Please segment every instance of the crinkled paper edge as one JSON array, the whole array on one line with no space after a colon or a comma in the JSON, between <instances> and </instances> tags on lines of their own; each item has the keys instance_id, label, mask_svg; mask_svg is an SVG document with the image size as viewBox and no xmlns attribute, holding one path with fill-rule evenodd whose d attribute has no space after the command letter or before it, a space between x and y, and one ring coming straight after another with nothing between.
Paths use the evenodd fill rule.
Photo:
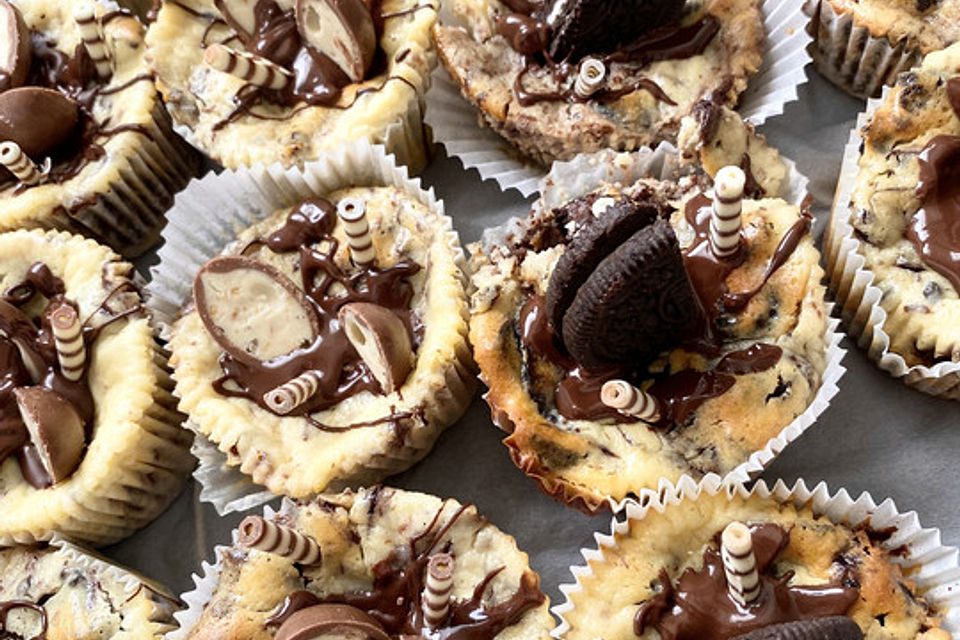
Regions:
<instances>
[{"instance_id":1,"label":"crinkled paper edge","mask_svg":"<svg viewBox=\"0 0 960 640\"><path fill-rule=\"evenodd\" d=\"M931 367L921 365L909 366L901 355L890 351L890 337L884 330L887 314L880 304L883 294L880 288L875 285L876 274L866 266L866 260L859 250L861 245L849 220L851 213L849 206L859 167L860 141L859 131L891 89L885 87L882 98L870 100L865 111L861 113L845 147L832 214L825 237L824 246L830 290L836 297L845 328L878 367L912 387L934 396L960 400L960 362L940 362Z\"/></svg>"},{"instance_id":2,"label":"crinkled paper edge","mask_svg":"<svg viewBox=\"0 0 960 640\"><path fill-rule=\"evenodd\" d=\"M240 232L281 208L291 206L308 197L346 187L362 185L392 185L398 187L446 221L444 232L462 270L466 261L457 236L445 211L443 201L437 198L432 187L424 191L419 178L410 178L406 167L397 165L384 147L361 140L337 147L318 160L306 164L303 170L275 165L226 171L194 181L177 197L164 233L165 245L157 252L161 262L151 269L151 281L145 290L145 300L164 339L169 339L172 325L180 310L190 298L195 275L203 264L220 253ZM193 477L201 484L200 500L213 504L219 515L251 509L278 497L235 468L227 465L226 456L208 439L202 436L188 419L186 426L197 434L191 452L200 460Z\"/></svg>"},{"instance_id":3,"label":"crinkled paper edge","mask_svg":"<svg viewBox=\"0 0 960 640\"><path fill-rule=\"evenodd\" d=\"M425 121L432 130L434 139L443 145L449 155L458 158L466 169L476 169L483 180L494 179L502 190L515 189L525 198L537 193L540 181L546 173L543 168L522 159L509 143L487 127L478 125L478 113L461 95L459 87L451 80L443 65L434 70L432 86L427 94L427 106ZM785 105L797 99L799 86L807 81L805 69L812 60L807 49L813 38L806 31L807 18L802 12L799 0L763 0L763 6L767 43L763 63L751 78L736 110L742 117L757 126L772 117L783 113ZM441 21L446 12L441 8Z\"/></svg>"},{"instance_id":4,"label":"crinkled paper edge","mask_svg":"<svg viewBox=\"0 0 960 640\"><path fill-rule=\"evenodd\" d=\"M921 527L916 511L900 512L892 500L887 499L878 504L867 491L854 498L843 488L833 494L823 481L810 489L802 478L789 488L781 479L771 488L761 479L749 490L744 484L710 474L698 482L689 476L684 476L675 484L663 481L658 491L645 494L639 502L631 501L625 505L626 518L620 521L614 516L609 534L595 532L596 549L582 548L581 554L586 562L603 562L604 550L616 547L616 536L628 534L633 521L642 520L651 509L660 512L685 500L697 500L701 494L712 496L724 493L731 498L735 496L746 498L755 494L782 504L791 503L798 507L809 505L816 515L823 515L836 523L855 526L868 520L873 529L895 528L895 532L880 545L887 549L906 549L906 555L891 555L892 561L902 566L923 595L943 616L943 628L955 635L960 633L960 559L957 548L943 545L939 529ZM560 640L571 628L565 616L575 608L570 596L582 592L581 580L594 574L588 563L571 567L574 583L563 584L559 588L566 600L550 609L561 623L551 635Z\"/></svg>"}]
</instances>

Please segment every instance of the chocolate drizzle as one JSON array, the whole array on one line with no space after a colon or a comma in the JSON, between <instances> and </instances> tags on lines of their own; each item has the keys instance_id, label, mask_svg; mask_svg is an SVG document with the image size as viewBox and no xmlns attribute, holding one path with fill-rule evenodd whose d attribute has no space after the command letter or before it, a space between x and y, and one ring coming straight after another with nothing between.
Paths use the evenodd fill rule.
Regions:
<instances>
[{"instance_id":1,"label":"chocolate drizzle","mask_svg":"<svg viewBox=\"0 0 960 640\"><path fill-rule=\"evenodd\" d=\"M792 570L777 576L774 563L776 556L789 542L789 533L775 523L750 525L761 590L756 603L743 607L729 596L722 560L718 550L710 547L704 552L702 569L696 571L689 567L679 576L675 586L664 568L660 570L661 591L641 605L634 618L634 633L639 636L649 627L655 628L663 640L724 640L772 624L845 614L860 596L858 587L847 586L849 569L845 567L840 581L815 586L787 585L793 577Z\"/></svg>"},{"instance_id":2,"label":"chocolate drizzle","mask_svg":"<svg viewBox=\"0 0 960 640\"><path fill-rule=\"evenodd\" d=\"M90 443L95 410L93 398L87 382L88 368L77 382L68 380L61 372L49 318L51 310L65 302L78 309L77 305L66 297L64 284L44 263L36 263L28 271L21 282L8 289L0 300L0 462L12 455L17 455L23 476L34 488L41 489L52 485L52 480L43 468L20 414L14 391L21 387L40 386L57 393L73 406L84 425L86 442ZM112 311L109 306L112 297L134 285L126 282L108 293L98 310L82 324L83 340L88 352L105 326L140 310L139 304L120 311ZM48 301L39 318L39 326L21 310L39 295ZM90 322L99 313L107 316L107 320L95 327Z\"/></svg>"},{"instance_id":3,"label":"chocolate drizzle","mask_svg":"<svg viewBox=\"0 0 960 640\"><path fill-rule=\"evenodd\" d=\"M497 604L489 605L483 603L483 597L493 579L503 571L504 567L492 570L477 584L471 597L464 600L451 599L449 617L433 632L427 633L423 617L422 603L425 570L431 554L438 550L440 541L470 505L461 506L446 523L440 526L440 518L446 506L445 501L424 531L411 538L407 546L397 548L384 559L373 566L373 587L365 592L331 595L321 598L309 591L296 591L287 596L278 611L267 619L266 626L279 625L298 610L321 603L348 604L373 616L393 638L419 634L443 640L490 640L503 630L519 621L526 612L544 602L545 597L539 588L537 576L528 570L521 576L519 588L511 597Z\"/></svg>"},{"instance_id":4,"label":"chocolate drizzle","mask_svg":"<svg viewBox=\"0 0 960 640\"><path fill-rule=\"evenodd\" d=\"M333 260L339 243L331 234L337 219L336 210L330 202L320 197L303 202L293 209L280 229L246 247L245 252L261 244L274 253L298 252L301 286L319 321L320 331L311 344L269 361L241 360L225 352L219 360L224 374L213 383L214 389L224 396L247 398L266 410L273 411L263 398L265 394L307 371L319 373L319 386L316 394L289 414L305 416L320 430L341 431L342 427L324 425L309 415L327 408L361 391L383 393L379 385L342 330L337 316L341 307L352 302L370 302L390 310L403 320L415 349L420 340L418 320L410 309L413 288L408 279L422 268L411 261L401 261L390 267L369 267L346 273ZM404 412L366 423L357 423L351 427L371 426L386 421L396 424L414 416Z\"/></svg>"},{"instance_id":5,"label":"chocolate drizzle","mask_svg":"<svg viewBox=\"0 0 960 640\"><path fill-rule=\"evenodd\" d=\"M39 614L41 625L41 631L36 635L31 637L29 640L43 640L46 638L48 629L48 621L46 611L43 607L30 601L20 600L0 601L0 637L15 640L23 640L22 636L11 631L6 626L7 622L7 618L10 612L17 609L29 609Z\"/></svg>"}]
</instances>

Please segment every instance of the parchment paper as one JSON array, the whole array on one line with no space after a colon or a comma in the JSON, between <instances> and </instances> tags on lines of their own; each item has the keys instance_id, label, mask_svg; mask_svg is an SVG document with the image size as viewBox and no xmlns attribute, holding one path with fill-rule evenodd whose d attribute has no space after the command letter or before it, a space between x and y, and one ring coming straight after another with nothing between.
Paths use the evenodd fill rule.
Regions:
<instances>
[{"instance_id":1,"label":"parchment paper","mask_svg":"<svg viewBox=\"0 0 960 640\"><path fill-rule=\"evenodd\" d=\"M811 485L824 479L833 491L845 486L853 495L868 490L878 502L890 496L901 510L917 510L922 526L941 528L944 545L960 545L960 511L957 507L960 477L954 470L960 446L960 404L931 398L912 390L875 368L850 340L845 340L847 374L840 380L840 391L816 425L786 450L762 476L769 481L805 478ZM551 501L511 463L500 440L503 434L490 422L489 411L478 395L467 414L441 437L432 453L413 469L389 480L389 484L474 503L494 524L516 537L521 548L529 553L532 567L541 574L544 590L555 604L559 597L558 584L572 582L568 566L583 563L578 549L593 545L593 531L609 532L609 516L590 518ZM808 68L811 81L800 89L800 100L787 106L785 114L769 121L761 129L810 179L820 235L834 192L843 146L863 103L840 92ZM193 587L190 577L203 559L212 560L213 545L229 543L229 533L243 514L219 519L211 506L198 504L192 483L160 519L128 540L105 550L108 556L162 582L178 594ZM493 181L482 183L475 171L464 172L459 162L445 157L439 147L424 176L426 186L433 186L446 203L465 244L478 239L482 230L528 210L530 205L514 191L502 193Z\"/></svg>"}]
</instances>

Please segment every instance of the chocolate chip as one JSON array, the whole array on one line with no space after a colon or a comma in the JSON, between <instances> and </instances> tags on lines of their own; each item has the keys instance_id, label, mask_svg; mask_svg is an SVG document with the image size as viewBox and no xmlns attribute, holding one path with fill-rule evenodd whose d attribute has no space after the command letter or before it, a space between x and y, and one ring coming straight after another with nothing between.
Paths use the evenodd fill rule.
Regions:
<instances>
[{"instance_id":1,"label":"chocolate chip","mask_svg":"<svg viewBox=\"0 0 960 640\"><path fill-rule=\"evenodd\" d=\"M577 293L563 319L562 332L564 343L570 353L582 366L591 367L631 362L639 364L654 357L681 337L698 318L696 296L685 269L675 232L666 220L659 220L635 233L600 263Z\"/></svg>"},{"instance_id":2,"label":"chocolate chip","mask_svg":"<svg viewBox=\"0 0 960 640\"><path fill-rule=\"evenodd\" d=\"M735 637L733 640L862 640L864 636L858 625L851 619L845 616L829 616L829 617L770 625Z\"/></svg>"},{"instance_id":3,"label":"chocolate chip","mask_svg":"<svg viewBox=\"0 0 960 640\"><path fill-rule=\"evenodd\" d=\"M684 5L684 0L552 0L543 12L552 31L552 36L548 50L553 60L569 59L575 61L589 54L607 53L635 39L644 33L678 18Z\"/></svg>"},{"instance_id":4,"label":"chocolate chip","mask_svg":"<svg viewBox=\"0 0 960 640\"><path fill-rule=\"evenodd\" d=\"M564 315L576 296L578 291L602 260L640 229L651 224L659 217L660 209L652 203L638 203L627 200L619 200L596 218L589 221L582 231L574 237L557 263L549 282L546 298L547 316L555 333L561 336Z\"/></svg>"}]
</instances>

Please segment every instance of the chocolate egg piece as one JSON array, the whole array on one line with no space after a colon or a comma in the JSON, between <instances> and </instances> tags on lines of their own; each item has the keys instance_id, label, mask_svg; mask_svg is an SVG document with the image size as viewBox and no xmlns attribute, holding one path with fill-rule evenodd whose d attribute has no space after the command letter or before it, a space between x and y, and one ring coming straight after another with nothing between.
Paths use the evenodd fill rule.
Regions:
<instances>
[{"instance_id":1,"label":"chocolate egg piece","mask_svg":"<svg viewBox=\"0 0 960 640\"><path fill-rule=\"evenodd\" d=\"M375 28L369 7L363 0L297 0L296 7L297 28L303 40L314 49L330 58L345 74L354 83L362 81L373 59L377 45Z\"/></svg>"},{"instance_id":2,"label":"chocolate egg piece","mask_svg":"<svg viewBox=\"0 0 960 640\"><path fill-rule=\"evenodd\" d=\"M193 290L197 311L212 337L226 352L241 362L267 361L311 344L319 334L319 318L304 294L288 277L273 267L249 258L237 256L216 257L204 265L195 278Z\"/></svg>"},{"instance_id":3,"label":"chocolate egg piece","mask_svg":"<svg viewBox=\"0 0 960 640\"><path fill-rule=\"evenodd\" d=\"M295 612L277 630L275 640L391 640L389 636L377 620L360 609L348 605L336 604L319 604Z\"/></svg>"},{"instance_id":4,"label":"chocolate egg piece","mask_svg":"<svg viewBox=\"0 0 960 640\"><path fill-rule=\"evenodd\" d=\"M864 636L856 622L845 616L830 616L814 619L769 625L735 637L731 640L862 640Z\"/></svg>"},{"instance_id":5,"label":"chocolate egg piece","mask_svg":"<svg viewBox=\"0 0 960 640\"><path fill-rule=\"evenodd\" d=\"M338 313L338 319L347 337L379 383L385 394L391 394L402 385L413 366L415 357L406 326L398 316L390 310L375 304L362 302L345 304Z\"/></svg>"},{"instance_id":6,"label":"chocolate egg piece","mask_svg":"<svg viewBox=\"0 0 960 640\"><path fill-rule=\"evenodd\" d=\"M0 92L19 87L25 83L31 65L32 50L30 33L18 9L7 0L0 0L0 62Z\"/></svg>"},{"instance_id":7,"label":"chocolate egg piece","mask_svg":"<svg viewBox=\"0 0 960 640\"><path fill-rule=\"evenodd\" d=\"M252 39L252 35L256 27L256 17L255 10L258 0L214 0L214 4L230 27L236 31L244 45Z\"/></svg>"},{"instance_id":8,"label":"chocolate egg piece","mask_svg":"<svg viewBox=\"0 0 960 640\"><path fill-rule=\"evenodd\" d=\"M68 138L74 131L79 119L79 109L77 103L56 91L44 88L29 86L9 90L0 94L0 141L5 140L16 142L27 155L37 157L47 155Z\"/></svg>"},{"instance_id":9,"label":"chocolate egg piece","mask_svg":"<svg viewBox=\"0 0 960 640\"><path fill-rule=\"evenodd\" d=\"M79 465L82 458L85 444L83 423L76 409L61 395L43 387L20 387L13 392L22 418L43 468L55 484L69 477Z\"/></svg>"}]
</instances>

